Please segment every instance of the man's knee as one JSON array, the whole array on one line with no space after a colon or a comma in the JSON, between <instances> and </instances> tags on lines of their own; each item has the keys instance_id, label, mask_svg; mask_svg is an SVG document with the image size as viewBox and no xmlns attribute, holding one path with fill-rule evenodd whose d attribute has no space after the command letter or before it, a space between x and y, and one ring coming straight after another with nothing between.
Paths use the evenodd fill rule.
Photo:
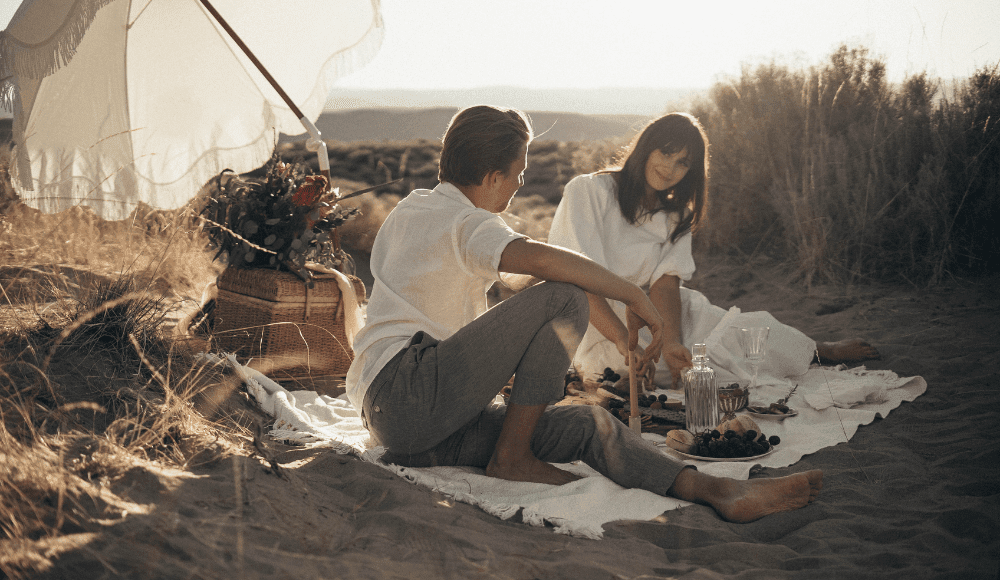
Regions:
<instances>
[{"instance_id":1,"label":"man's knee","mask_svg":"<svg viewBox=\"0 0 1000 580\"><path fill-rule=\"evenodd\" d=\"M589 303L586 292L577 286L573 284L561 282L547 282L540 285L545 287L550 296L550 303L558 306L561 311L572 312L578 317L589 320Z\"/></svg>"},{"instance_id":2,"label":"man's knee","mask_svg":"<svg viewBox=\"0 0 1000 580\"><path fill-rule=\"evenodd\" d=\"M615 430L617 420L604 408L594 405L564 405L553 409L561 422L577 431L581 437L586 438L597 436L602 437L612 434Z\"/></svg>"}]
</instances>

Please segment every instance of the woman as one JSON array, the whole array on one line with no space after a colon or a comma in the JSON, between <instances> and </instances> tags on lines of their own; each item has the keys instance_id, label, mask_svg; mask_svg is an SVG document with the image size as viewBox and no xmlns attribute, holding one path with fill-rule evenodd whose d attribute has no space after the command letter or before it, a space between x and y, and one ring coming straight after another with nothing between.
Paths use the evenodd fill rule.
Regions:
<instances>
[{"instance_id":1,"label":"woman","mask_svg":"<svg viewBox=\"0 0 1000 580\"><path fill-rule=\"evenodd\" d=\"M816 497L822 486L822 471L816 470L784 477L740 481L709 476L668 457L597 406L549 406L563 395L565 371L589 322L588 294L625 302L632 327L648 326L654 339L645 359L657 358L662 320L643 291L578 253L534 241L512 231L499 217L522 182L532 130L523 112L478 105L459 112L451 121L443 141L438 186L431 190L415 190L392 211L379 230L370 259L374 282L365 325L353 341L356 357L347 376L347 394L369 430L373 442L386 448L382 460L404 466L463 465L485 468L486 475L511 480L564 485L577 477L550 464L581 460L620 485L711 505L725 520L743 522L805 506ZM545 280L486 310L486 290L502 276L509 281L511 275ZM494 397L513 375L510 405L493 404ZM634 346L638 335L625 339Z\"/></svg>"},{"instance_id":2,"label":"woman","mask_svg":"<svg viewBox=\"0 0 1000 580\"><path fill-rule=\"evenodd\" d=\"M691 363L690 347L697 342L706 342L713 365L726 379L748 377L740 362L742 354L738 344L739 327L769 326L768 355L761 372L763 381L804 374L814 357L825 364L860 361L878 358L878 351L860 339L820 344L763 312L741 313L736 308L728 312L709 303L705 296L682 285L696 271L691 249L692 233L705 220L709 160L708 142L703 128L693 116L683 113L672 113L648 123L626 151L619 166L575 178L567 184L553 220L548 242L581 252L608 269L644 289L665 320L660 368L644 367L641 373L661 387L678 383L680 372ZM601 374L606 367L622 369L628 342L622 307L590 294L591 323L573 360L580 372ZM649 346L649 336L644 332L639 339L641 347Z\"/></svg>"}]
</instances>

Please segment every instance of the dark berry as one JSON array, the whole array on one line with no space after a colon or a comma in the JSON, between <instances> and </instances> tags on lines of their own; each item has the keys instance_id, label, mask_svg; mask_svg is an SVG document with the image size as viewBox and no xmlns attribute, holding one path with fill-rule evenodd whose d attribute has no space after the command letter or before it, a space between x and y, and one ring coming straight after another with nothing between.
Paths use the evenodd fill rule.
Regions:
<instances>
[{"instance_id":1,"label":"dark berry","mask_svg":"<svg viewBox=\"0 0 1000 580\"><path fill-rule=\"evenodd\" d=\"M608 401L609 408L616 409L623 408L626 402L618 399L612 399Z\"/></svg>"},{"instance_id":2,"label":"dark berry","mask_svg":"<svg viewBox=\"0 0 1000 580\"><path fill-rule=\"evenodd\" d=\"M716 429L713 429L710 434L713 439L718 439L721 437L721 433Z\"/></svg>"},{"instance_id":3,"label":"dark berry","mask_svg":"<svg viewBox=\"0 0 1000 580\"><path fill-rule=\"evenodd\" d=\"M732 430L726 430L724 434L723 435L726 439L730 439L737 436L736 432Z\"/></svg>"},{"instance_id":4,"label":"dark berry","mask_svg":"<svg viewBox=\"0 0 1000 580\"><path fill-rule=\"evenodd\" d=\"M619 381L622 377L617 373L611 373L608 380L615 382Z\"/></svg>"},{"instance_id":5,"label":"dark berry","mask_svg":"<svg viewBox=\"0 0 1000 580\"><path fill-rule=\"evenodd\" d=\"M746 432L744 436L746 440L751 441L752 441L756 439L758 435L756 431L751 429Z\"/></svg>"},{"instance_id":6,"label":"dark berry","mask_svg":"<svg viewBox=\"0 0 1000 580\"><path fill-rule=\"evenodd\" d=\"M665 394L661 394L658 396L658 400L661 402L665 402L668 400L668 396Z\"/></svg>"},{"instance_id":7,"label":"dark berry","mask_svg":"<svg viewBox=\"0 0 1000 580\"><path fill-rule=\"evenodd\" d=\"M768 443L769 441L770 445L776 446L776 445L780 444L780 439L777 435L773 435L768 438Z\"/></svg>"},{"instance_id":8,"label":"dark berry","mask_svg":"<svg viewBox=\"0 0 1000 580\"><path fill-rule=\"evenodd\" d=\"M712 436L710 432L707 431L703 433L702 432L701 437L702 441L706 444L712 440Z\"/></svg>"}]
</instances>

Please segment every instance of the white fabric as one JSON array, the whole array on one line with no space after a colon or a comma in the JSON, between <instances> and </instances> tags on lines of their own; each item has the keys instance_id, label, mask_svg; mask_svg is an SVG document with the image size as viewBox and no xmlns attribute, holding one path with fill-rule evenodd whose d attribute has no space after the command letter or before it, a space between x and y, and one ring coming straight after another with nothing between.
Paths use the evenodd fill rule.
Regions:
<instances>
[{"instance_id":1,"label":"white fabric","mask_svg":"<svg viewBox=\"0 0 1000 580\"><path fill-rule=\"evenodd\" d=\"M171 209L185 205L210 178L227 168L242 173L261 166L269 158L279 134L302 134L302 124L263 76L197 0L175 0L146 2L83 0L26 0L0 38L0 71L13 75L0 82L4 103L14 110L12 180L23 202L51 214L80 204L89 206L104 219L123 219L141 202L156 208ZM379 48L383 32L377 0L316 1L212 0L216 8L308 119L317 119L335 79L367 62ZM51 36L42 47L29 46Z\"/></svg>"},{"instance_id":2,"label":"white fabric","mask_svg":"<svg viewBox=\"0 0 1000 580\"><path fill-rule=\"evenodd\" d=\"M303 391L289 392L257 371L240 365L231 355L226 360L244 381L249 392L264 411L275 418L270 435L275 439L352 454L389 470L403 478L484 510L502 519L509 519L521 511L524 523L536 526L553 525L556 533L596 539L602 537L604 524L620 520L650 520L671 509L687 506L688 502L642 490L623 488L586 466L578 463L559 466L584 476L582 480L562 486L506 481L485 476L481 469L466 467L408 468L381 462L382 447L369 447L370 439L357 412L345 397L334 398ZM920 377L900 378L887 371L814 367L794 380L799 386L789 403L800 415L780 421L771 418L757 420L764 434L780 436L782 441L771 455L757 461L731 462L686 461L708 474L742 480L761 467L785 467L820 449L850 440L860 425L869 423L879 416L885 417L904 401L911 401L926 390L926 382ZM850 409L827 408L822 410L811 409L805 401L814 393L823 393L830 382L850 378L860 385L878 384L885 387L885 401L862 403ZM788 394L786 385L762 387L760 394L765 400L775 400ZM647 433L642 436L656 443L662 443L662 437ZM683 459L670 449L662 446L663 451ZM671 396L683 398L682 394L669 392Z\"/></svg>"},{"instance_id":3,"label":"white fabric","mask_svg":"<svg viewBox=\"0 0 1000 580\"><path fill-rule=\"evenodd\" d=\"M581 252L613 272L646 290L663 275L673 275L683 280L689 279L695 270L691 247L691 234L685 234L674 244L669 241L668 225L673 225L663 211L639 224L629 224L622 215L616 199L613 177L607 173L577 176L567 184L553 220L547 242ZM743 313L735 307L727 311L711 304L702 293L681 286L681 330L683 344L690 350L695 343L706 343L711 365L723 379L749 379L750 374L743 360L739 339L740 328L753 325L770 326L767 357L759 370L758 380L763 384L773 383L785 377L799 375L807 370L816 347L814 341L796 329L783 324L766 312ZM615 346L590 324L574 358L574 365L589 378L609 367L621 373L627 372L627 366ZM657 364L656 383L658 387L669 387L671 379L666 363L662 360ZM612 300L611 306L621 320L625 320L625 306ZM646 328L640 330L640 346L646 347L652 339Z\"/></svg>"},{"instance_id":4,"label":"white fabric","mask_svg":"<svg viewBox=\"0 0 1000 580\"><path fill-rule=\"evenodd\" d=\"M355 357L347 376L347 396L360 412L366 389L378 372L417 332L422 331L439 340L445 340L487 310L487 291L494 281L500 281L498 269L501 256L508 243L526 236L515 232L497 215L475 206L458 188L449 183L439 183L433 190L419 189L412 192L390 212L380 229L371 253L370 266L374 281L367 308L366 324L356 338ZM413 292L412 287L437 288L433 297Z\"/></svg>"},{"instance_id":5,"label":"white fabric","mask_svg":"<svg viewBox=\"0 0 1000 580\"><path fill-rule=\"evenodd\" d=\"M349 346L353 349L355 337L364 323L364 315L353 284L346 274L331 268L328 268L316 263L308 264L309 269L334 277L338 285L341 295L341 307L344 313L345 333Z\"/></svg>"},{"instance_id":6,"label":"white fabric","mask_svg":"<svg viewBox=\"0 0 1000 580\"><path fill-rule=\"evenodd\" d=\"M706 473L745 480L755 466L779 468L794 464L804 456L829 446L849 441L860 425L870 424L876 417L885 417L904 401L912 401L926 391L928 383L921 377L900 377L889 370L868 370L863 366L849 369L844 366L828 367L813 365L804 374L763 386L751 393L751 404L767 404L786 397L792 388L798 385L787 404L799 414L788 419L752 417L766 436L777 435L781 441L773 453L755 462L720 462L686 461ZM848 404L845 398L842 409L825 403L832 396L842 399L844 390L866 394ZM661 391L669 396L683 401L683 391ZM683 459L667 447L666 452Z\"/></svg>"}]
</instances>

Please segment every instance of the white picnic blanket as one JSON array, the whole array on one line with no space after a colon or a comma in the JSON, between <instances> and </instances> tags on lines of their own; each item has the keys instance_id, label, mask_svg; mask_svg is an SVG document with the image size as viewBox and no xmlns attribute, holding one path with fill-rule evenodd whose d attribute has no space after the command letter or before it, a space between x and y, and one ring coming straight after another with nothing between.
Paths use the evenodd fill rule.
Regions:
<instances>
[{"instance_id":1,"label":"white picnic blanket","mask_svg":"<svg viewBox=\"0 0 1000 580\"><path fill-rule=\"evenodd\" d=\"M603 537L603 524L620 520L651 520L667 511L691 504L642 490L622 488L582 463L559 466L585 477L563 486L505 481L485 476L482 469L463 467L408 468L379 461L383 449L370 446L369 434L346 397L334 398L307 391L288 391L258 372L241 365L231 356L226 357L260 407L276 419L270 432L271 438L348 453L391 471L413 483L424 485L456 500L475 505L504 520L521 512L524 523L537 526L552 524L556 533L596 539ZM920 377L900 378L888 371L815 367L793 381L799 386L788 404L800 414L783 420L767 419L758 420L765 435L778 435L782 441L770 455L756 461L726 462L687 461L706 473L746 480L754 469L762 467L785 467L822 448L849 440L860 425L869 423L879 416L885 416L904 401L911 401L926 390L926 382ZM785 397L792 384L762 386L759 394L764 401ZM838 405L826 405L817 395L836 387L831 397ZM853 407L846 398L849 392L865 393ZM662 444L662 437L644 433L643 437ZM818 400L819 410L809 405ZM663 446L665 454L675 452Z\"/></svg>"}]
</instances>

